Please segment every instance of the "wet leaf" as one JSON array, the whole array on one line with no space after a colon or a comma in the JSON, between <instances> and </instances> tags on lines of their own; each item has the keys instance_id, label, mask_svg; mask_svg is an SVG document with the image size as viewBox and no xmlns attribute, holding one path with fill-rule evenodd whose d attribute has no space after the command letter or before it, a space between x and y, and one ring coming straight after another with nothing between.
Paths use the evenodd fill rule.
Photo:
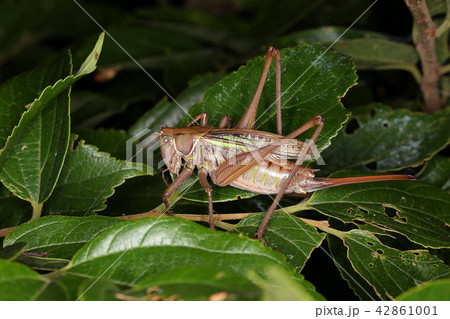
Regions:
<instances>
[{"instance_id":1,"label":"wet leaf","mask_svg":"<svg viewBox=\"0 0 450 319\"><path fill-rule=\"evenodd\" d=\"M308 205L322 213L346 222L352 223L356 221L373 225L385 230L404 234L410 240L426 247L450 247L450 231L448 227L450 207L450 199L448 194L436 187L417 181L393 181L391 182L380 182L346 185L315 192L309 200ZM347 173L333 175L332 177L355 175Z\"/></svg>"},{"instance_id":2,"label":"wet leaf","mask_svg":"<svg viewBox=\"0 0 450 319\"><path fill-rule=\"evenodd\" d=\"M103 232L84 246L73 258L68 272L74 274L90 277L96 277L103 273L103 277L117 283L134 286L142 280L150 275L154 276L177 267L191 266L205 267L216 266L220 269L228 269L244 276L250 269L263 276L266 268L271 265L277 265L286 271L292 280L305 289L316 299L321 299L320 295L315 292L311 284L303 279L301 275L295 273L293 267L286 263L282 255L262 246L260 242L251 240L242 236L214 231L191 222L176 218L161 217L163 218L148 218L132 221L123 222Z\"/></svg>"},{"instance_id":3,"label":"wet leaf","mask_svg":"<svg viewBox=\"0 0 450 319\"><path fill-rule=\"evenodd\" d=\"M44 206L44 213L48 214L55 213L73 215L85 216L104 209L106 199L114 194L114 188L123 183L125 179L134 177L144 175L153 170L147 166L142 164L127 162L121 160L117 160L106 153L99 152L97 148L91 145L86 145L81 140L76 149L68 153L65 164L58 182L55 188L53 195Z\"/></svg>"},{"instance_id":4,"label":"wet leaf","mask_svg":"<svg viewBox=\"0 0 450 319\"><path fill-rule=\"evenodd\" d=\"M404 109L400 110L392 110L387 106L379 104L372 104L367 106L353 110L352 118L344 129L333 140L332 145L321 154L326 165L320 166L321 174L326 175L334 171L346 169L372 169L383 171L402 168L417 165L430 158L440 150L446 146L450 139L450 132L448 128L450 124L450 108L432 114L414 113Z\"/></svg>"},{"instance_id":5,"label":"wet leaf","mask_svg":"<svg viewBox=\"0 0 450 319\"><path fill-rule=\"evenodd\" d=\"M41 290L45 288L48 282L40 277L40 275L23 264L7 261L0 259L0 285L3 289L0 289L0 300L5 301L19 301L34 300Z\"/></svg>"},{"instance_id":6,"label":"wet leaf","mask_svg":"<svg viewBox=\"0 0 450 319\"><path fill-rule=\"evenodd\" d=\"M319 234L315 227L307 224L300 219L283 212L281 213L275 213L271 218L265 233L264 238L268 246L274 250L282 253L286 256L286 260L294 266L299 273L309 258L312 252L315 248L319 247L325 236L324 234ZM252 238L264 218L265 214L254 214L241 220L237 226L238 231Z\"/></svg>"},{"instance_id":7,"label":"wet leaf","mask_svg":"<svg viewBox=\"0 0 450 319\"><path fill-rule=\"evenodd\" d=\"M344 243L348 248L348 257L356 271L362 275L376 290L379 296L385 300L393 299L409 289L423 283L439 279L450 278L450 270L448 266L425 250L419 250L401 251L384 245L372 234L365 231L353 230L343 234Z\"/></svg>"},{"instance_id":8,"label":"wet leaf","mask_svg":"<svg viewBox=\"0 0 450 319\"><path fill-rule=\"evenodd\" d=\"M4 240L4 246L25 242L27 245L25 252L39 252L48 253L49 257L70 259L83 245L104 230L120 222L120 220L112 218L100 216L79 217L63 216L46 216L36 220L28 222L11 231Z\"/></svg>"}]
</instances>

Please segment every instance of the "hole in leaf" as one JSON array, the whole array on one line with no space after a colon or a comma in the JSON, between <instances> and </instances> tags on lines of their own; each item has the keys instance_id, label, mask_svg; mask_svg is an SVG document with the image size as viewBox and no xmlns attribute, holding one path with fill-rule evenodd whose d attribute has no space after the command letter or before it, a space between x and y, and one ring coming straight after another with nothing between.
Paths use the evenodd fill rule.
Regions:
<instances>
[{"instance_id":1,"label":"hole in leaf","mask_svg":"<svg viewBox=\"0 0 450 319\"><path fill-rule=\"evenodd\" d=\"M368 242L366 243L370 246L374 246L374 243L370 242Z\"/></svg>"},{"instance_id":2,"label":"hole in leaf","mask_svg":"<svg viewBox=\"0 0 450 319\"><path fill-rule=\"evenodd\" d=\"M422 255L418 252L413 252L414 255L418 256Z\"/></svg>"},{"instance_id":3,"label":"hole in leaf","mask_svg":"<svg viewBox=\"0 0 450 319\"><path fill-rule=\"evenodd\" d=\"M237 195L237 199L239 200L242 199L241 195Z\"/></svg>"},{"instance_id":4,"label":"hole in leaf","mask_svg":"<svg viewBox=\"0 0 450 319\"><path fill-rule=\"evenodd\" d=\"M396 218L395 221L397 221L397 222L406 224L407 222L407 218L405 217L398 217L400 218Z\"/></svg>"},{"instance_id":5,"label":"hole in leaf","mask_svg":"<svg viewBox=\"0 0 450 319\"><path fill-rule=\"evenodd\" d=\"M353 219L353 222L358 225L366 225L366 222L356 219Z\"/></svg>"},{"instance_id":6,"label":"hole in leaf","mask_svg":"<svg viewBox=\"0 0 450 319\"><path fill-rule=\"evenodd\" d=\"M368 265L371 269L372 267L373 269L374 265L373 263L369 263Z\"/></svg>"},{"instance_id":7,"label":"hole in leaf","mask_svg":"<svg viewBox=\"0 0 450 319\"><path fill-rule=\"evenodd\" d=\"M383 122L382 125L383 128L388 128L389 126L388 122Z\"/></svg>"},{"instance_id":8,"label":"hole in leaf","mask_svg":"<svg viewBox=\"0 0 450 319\"><path fill-rule=\"evenodd\" d=\"M404 263L406 263L406 259L402 258L401 261Z\"/></svg>"},{"instance_id":9,"label":"hole in leaf","mask_svg":"<svg viewBox=\"0 0 450 319\"><path fill-rule=\"evenodd\" d=\"M373 118L376 114L376 110L373 108L371 108L370 111L370 116Z\"/></svg>"},{"instance_id":10,"label":"hole in leaf","mask_svg":"<svg viewBox=\"0 0 450 319\"><path fill-rule=\"evenodd\" d=\"M360 126L357 120L355 119L351 119L347 124L345 129L345 133L349 134L349 135L354 133L356 130L360 128Z\"/></svg>"},{"instance_id":11,"label":"hole in leaf","mask_svg":"<svg viewBox=\"0 0 450 319\"><path fill-rule=\"evenodd\" d=\"M358 207L358 210L364 214L367 215L369 213L368 210L364 209L365 208Z\"/></svg>"},{"instance_id":12,"label":"hole in leaf","mask_svg":"<svg viewBox=\"0 0 450 319\"><path fill-rule=\"evenodd\" d=\"M349 208L347 211L348 214L352 214L353 210L352 208Z\"/></svg>"},{"instance_id":13,"label":"hole in leaf","mask_svg":"<svg viewBox=\"0 0 450 319\"><path fill-rule=\"evenodd\" d=\"M377 249L377 253L380 255L383 255L384 251L380 249Z\"/></svg>"},{"instance_id":14,"label":"hole in leaf","mask_svg":"<svg viewBox=\"0 0 450 319\"><path fill-rule=\"evenodd\" d=\"M377 161L373 161L368 163L367 163L364 165L367 169L372 170L377 170Z\"/></svg>"},{"instance_id":15,"label":"hole in leaf","mask_svg":"<svg viewBox=\"0 0 450 319\"><path fill-rule=\"evenodd\" d=\"M397 213L397 210L391 207L384 206L384 211L387 216L391 218L395 217L397 216L396 211Z\"/></svg>"}]
</instances>

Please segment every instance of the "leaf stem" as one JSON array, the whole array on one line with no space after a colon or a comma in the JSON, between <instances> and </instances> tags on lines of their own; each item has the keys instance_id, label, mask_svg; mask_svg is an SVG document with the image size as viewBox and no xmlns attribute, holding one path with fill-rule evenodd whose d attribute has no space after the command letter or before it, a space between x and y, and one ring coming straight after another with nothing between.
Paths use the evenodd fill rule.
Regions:
<instances>
[{"instance_id":1,"label":"leaf stem","mask_svg":"<svg viewBox=\"0 0 450 319\"><path fill-rule=\"evenodd\" d=\"M43 204L44 203L37 203L31 202L33 209L31 220L38 219L41 215Z\"/></svg>"},{"instance_id":2,"label":"leaf stem","mask_svg":"<svg viewBox=\"0 0 450 319\"><path fill-rule=\"evenodd\" d=\"M435 37L439 37L447 31L450 27L450 1L447 0L446 2L447 6L447 11L445 19L443 23L437 28Z\"/></svg>"},{"instance_id":3,"label":"leaf stem","mask_svg":"<svg viewBox=\"0 0 450 319\"><path fill-rule=\"evenodd\" d=\"M419 86L421 83L422 79L422 75L416 65L408 64L390 64L392 65L387 65L376 67L377 70L402 70L410 72L413 77Z\"/></svg>"}]
</instances>

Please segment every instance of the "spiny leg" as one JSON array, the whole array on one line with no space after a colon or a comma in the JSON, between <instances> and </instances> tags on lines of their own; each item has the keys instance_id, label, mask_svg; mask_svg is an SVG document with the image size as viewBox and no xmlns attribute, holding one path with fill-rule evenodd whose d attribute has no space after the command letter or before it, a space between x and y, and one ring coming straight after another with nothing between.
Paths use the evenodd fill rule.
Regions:
<instances>
[{"instance_id":1,"label":"spiny leg","mask_svg":"<svg viewBox=\"0 0 450 319\"><path fill-rule=\"evenodd\" d=\"M210 229L215 229L214 222L214 217L213 213L214 213L213 209L212 196L212 188L207 179L208 173L206 169L204 168L200 168L199 171L199 180L201 184L204 188L208 196L208 201L209 205L208 207Z\"/></svg>"},{"instance_id":2,"label":"spiny leg","mask_svg":"<svg viewBox=\"0 0 450 319\"><path fill-rule=\"evenodd\" d=\"M299 131L303 127L309 127L318 125L311 139L302 149L298 157L293 169L286 180L283 184L280 190L269 209L266 215L260 225L256 234L257 237L265 246L266 244L263 238L264 232L273 213L278 204L292 180L295 176L298 170L301 166L306 157L308 152L311 148L317 139L324 125L323 118L321 115L317 115L311 120L306 123L301 127L292 133L287 136L289 136Z\"/></svg>"},{"instance_id":3,"label":"spiny leg","mask_svg":"<svg viewBox=\"0 0 450 319\"><path fill-rule=\"evenodd\" d=\"M264 66L259 83L253 98L249 106L241 119L235 128L248 129L253 129L256 117L258 105L262 92L268 73L273 57L277 55L277 59L279 62L279 51L275 48L271 46L268 49ZM277 82L279 81L281 84L281 72L278 66L278 70L279 75L277 75ZM281 100L277 97L277 109L278 107L278 103L280 103L280 113L281 111ZM281 92L281 85L280 90Z\"/></svg>"},{"instance_id":4,"label":"spiny leg","mask_svg":"<svg viewBox=\"0 0 450 319\"><path fill-rule=\"evenodd\" d=\"M169 216L171 214L170 207L168 200L175 190L179 188L187 179L193 172L193 167L191 162L187 162L185 168L179 175L171 185L164 191L163 196L163 201L166 207L166 212Z\"/></svg>"}]
</instances>

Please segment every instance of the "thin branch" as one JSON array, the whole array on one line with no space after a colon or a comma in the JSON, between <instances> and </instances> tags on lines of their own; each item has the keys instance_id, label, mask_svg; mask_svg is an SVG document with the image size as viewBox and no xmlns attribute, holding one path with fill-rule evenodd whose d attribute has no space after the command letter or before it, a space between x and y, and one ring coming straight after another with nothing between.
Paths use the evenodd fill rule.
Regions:
<instances>
[{"instance_id":1,"label":"thin branch","mask_svg":"<svg viewBox=\"0 0 450 319\"><path fill-rule=\"evenodd\" d=\"M445 33L450 27L450 0L446 0L447 7L447 11L445 19L443 23L437 28L436 33L436 37L439 37Z\"/></svg>"},{"instance_id":2,"label":"thin branch","mask_svg":"<svg viewBox=\"0 0 450 319\"><path fill-rule=\"evenodd\" d=\"M418 29L418 38L416 44L416 48L421 60L423 77L420 85L424 98L424 111L431 113L441 109L441 102L439 94L439 72L440 66L438 62L435 50L435 45L436 27L432 20L425 0L404 0L411 12Z\"/></svg>"}]
</instances>

